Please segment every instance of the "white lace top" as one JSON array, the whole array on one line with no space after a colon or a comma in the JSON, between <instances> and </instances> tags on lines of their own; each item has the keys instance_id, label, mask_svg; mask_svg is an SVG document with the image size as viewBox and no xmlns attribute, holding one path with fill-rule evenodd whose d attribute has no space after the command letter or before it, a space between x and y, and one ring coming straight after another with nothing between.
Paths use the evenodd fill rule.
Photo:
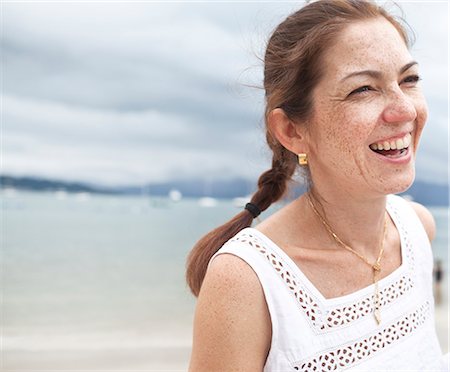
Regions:
<instances>
[{"instance_id":1,"label":"white lace top","mask_svg":"<svg viewBox=\"0 0 450 372\"><path fill-rule=\"evenodd\" d=\"M225 244L216 254L228 253L238 256L248 263L256 273L261 283L270 314L272 325L271 348L263 371L394 371L443 371L447 370L437 338L434 320L434 304L432 294L432 252L425 230L411 206L399 196L389 195L387 202L387 209L399 232L401 241L402 263L400 267L379 282L381 300L382 322L378 326L373 315L373 303L374 289L372 285L345 296L329 299L324 298L321 294L283 250L256 229L246 228Z\"/></svg>"}]
</instances>

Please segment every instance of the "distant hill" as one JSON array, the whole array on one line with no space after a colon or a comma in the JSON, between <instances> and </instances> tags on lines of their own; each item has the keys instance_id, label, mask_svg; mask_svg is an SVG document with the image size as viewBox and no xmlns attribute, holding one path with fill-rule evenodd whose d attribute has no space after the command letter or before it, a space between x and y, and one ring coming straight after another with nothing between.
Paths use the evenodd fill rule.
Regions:
<instances>
[{"instance_id":1,"label":"distant hill","mask_svg":"<svg viewBox=\"0 0 450 372\"><path fill-rule=\"evenodd\" d=\"M177 180L168 182L151 184L138 188L128 188L122 189L128 192L135 193L141 193L143 190L150 195L166 195L173 189L179 190L184 196L193 197L203 197L205 196L217 198L231 198L243 196L253 193L256 186L256 181L247 180L242 178L235 178L228 180L204 180L200 179L192 180Z\"/></svg>"},{"instance_id":2,"label":"distant hill","mask_svg":"<svg viewBox=\"0 0 450 372\"><path fill-rule=\"evenodd\" d=\"M21 190L44 191L51 191L64 190L68 192L84 192L108 194L123 195L134 195L167 196L170 191L174 189L179 190L184 196L191 197L201 197L206 196L218 198L230 198L248 195L254 192L256 188L256 181L246 179L238 178L227 180L183 180L160 183L152 183L140 186L118 187L105 187L79 182L68 182L56 180L43 179L35 177L17 177L5 175L0 175L0 187L5 188L9 187ZM436 206L449 206L449 189L448 185L433 184L420 181L416 181L405 194L409 195L416 201L425 205ZM296 187L292 190L291 194L296 196L305 190L300 187Z\"/></svg>"},{"instance_id":3,"label":"distant hill","mask_svg":"<svg viewBox=\"0 0 450 372\"><path fill-rule=\"evenodd\" d=\"M0 184L2 188L14 188L20 190L45 191L51 191L64 190L68 192L79 192L102 193L120 193L119 191L95 186L80 182L70 182L55 180L51 180L33 177L17 177L4 175L0 175Z\"/></svg>"}]
</instances>

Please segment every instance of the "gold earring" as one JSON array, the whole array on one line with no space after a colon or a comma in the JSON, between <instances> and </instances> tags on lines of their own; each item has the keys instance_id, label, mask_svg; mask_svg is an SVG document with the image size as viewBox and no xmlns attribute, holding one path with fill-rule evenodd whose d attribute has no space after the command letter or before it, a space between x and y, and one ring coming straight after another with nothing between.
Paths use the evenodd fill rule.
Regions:
<instances>
[{"instance_id":1,"label":"gold earring","mask_svg":"<svg viewBox=\"0 0 450 372\"><path fill-rule=\"evenodd\" d=\"M308 163L307 154L305 153L301 153L299 154L298 155L298 163L303 166L304 165L308 165Z\"/></svg>"}]
</instances>

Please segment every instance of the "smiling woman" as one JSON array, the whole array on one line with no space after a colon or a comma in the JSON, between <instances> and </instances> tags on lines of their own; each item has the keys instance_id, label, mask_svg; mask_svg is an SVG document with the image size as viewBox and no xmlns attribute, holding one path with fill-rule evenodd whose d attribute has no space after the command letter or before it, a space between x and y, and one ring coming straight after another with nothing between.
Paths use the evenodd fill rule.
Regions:
<instances>
[{"instance_id":1,"label":"smiling woman","mask_svg":"<svg viewBox=\"0 0 450 372\"><path fill-rule=\"evenodd\" d=\"M447 370L436 335L433 314L431 241L435 233L434 219L422 205L410 203L395 194L407 190L415 178L415 158L421 134L427 119L427 106L419 84L419 68L409 52L409 38L401 22L373 2L360 0L320 0L309 4L291 15L276 28L269 41L265 55L264 82L266 102L267 141L273 152L272 168L260 176L257 190L243 211L227 223L203 237L192 250L188 260L187 279L193 293L198 296L191 364L191 371L236 370L294 371L355 370L375 371L388 370ZM299 165L309 180L308 191L254 228L250 227L254 218L284 195L289 180Z\"/></svg>"},{"instance_id":2,"label":"smiling woman","mask_svg":"<svg viewBox=\"0 0 450 372\"><path fill-rule=\"evenodd\" d=\"M279 121L290 122L279 109L272 111L273 119L278 121L274 128L281 143L295 153L307 153L310 158L309 170L314 176L314 183L321 189L332 178L355 196L359 194L363 198L369 197L369 191L374 195L404 192L411 184L414 178L414 157L427 116L427 107L418 82L418 64L413 62L404 39L386 18L375 18L350 24L336 38L336 42L323 53L323 76L315 88L313 94L313 115L295 128L300 137L286 138ZM378 145L385 142L392 143L395 150L388 153L374 153L372 147L377 143L377 149L385 150ZM396 151L404 147L403 139L407 140L410 133L412 140L405 152Z\"/></svg>"}]
</instances>

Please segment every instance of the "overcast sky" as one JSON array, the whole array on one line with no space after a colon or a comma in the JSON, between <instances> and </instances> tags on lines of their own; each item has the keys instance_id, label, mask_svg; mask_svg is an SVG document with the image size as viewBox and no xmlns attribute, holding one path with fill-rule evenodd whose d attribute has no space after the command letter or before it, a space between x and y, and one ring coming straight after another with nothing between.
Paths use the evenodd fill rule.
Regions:
<instances>
[{"instance_id":1,"label":"overcast sky","mask_svg":"<svg viewBox=\"0 0 450 372\"><path fill-rule=\"evenodd\" d=\"M41 176L65 180L94 182L105 185L126 185L193 177L224 178L235 176L255 178L270 165L270 155L264 142L263 119L263 91L248 85L262 85L262 64L258 59L271 30L288 14L301 6L304 2L134 2L2 1L2 62L3 70L2 109L2 174ZM417 165L417 179L442 183L447 181L448 157L448 81L449 15L447 2L400 2L407 20L417 35L412 54L419 62L430 113L428 123L423 135Z\"/></svg>"}]
</instances>

